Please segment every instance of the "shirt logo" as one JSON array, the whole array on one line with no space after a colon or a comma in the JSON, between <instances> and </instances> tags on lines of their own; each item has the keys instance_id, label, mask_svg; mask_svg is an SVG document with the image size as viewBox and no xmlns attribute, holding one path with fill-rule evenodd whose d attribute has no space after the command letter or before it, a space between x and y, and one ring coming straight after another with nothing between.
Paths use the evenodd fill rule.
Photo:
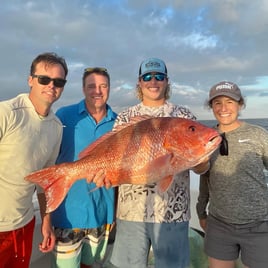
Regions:
<instances>
[{"instance_id":1,"label":"shirt logo","mask_svg":"<svg viewBox=\"0 0 268 268\"><path fill-rule=\"evenodd\" d=\"M249 139L239 139L238 141L239 143L243 143L251 140Z\"/></svg>"},{"instance_id":2,"label":"shirt logo","mask_svg":"<svg viewBox=\"0 0 268 268\"><path fill-rule=\"evenodd\" d=\"M145 64L146 69L147 68L160 68L161 67L160 63L156 62L153 62L151 61Z\"/></svg>"},{"instance_id":3,"label":"shirt logo","mask_svg":"<svg viewBox=\"0 0 268 268\"><path fill-rule=\"evenodd\" d=\"M227 82L226 83L218 85L216 88L216 90L223 90L221 89L233 90L233 84L231 84Z\"/></svg>"}]
</instances>

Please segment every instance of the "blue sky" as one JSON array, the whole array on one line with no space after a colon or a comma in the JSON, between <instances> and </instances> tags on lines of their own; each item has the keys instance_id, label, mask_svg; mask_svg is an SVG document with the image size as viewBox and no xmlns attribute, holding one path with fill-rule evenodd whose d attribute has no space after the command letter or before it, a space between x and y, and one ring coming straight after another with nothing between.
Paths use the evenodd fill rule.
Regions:
<instances>
[{"instance_id":1,"label":"blue sky","mask_svg":"<svg viewBox=\"0 0 268 268\"><path fill-rule=\"evenodd\" d=\"M237 83L246 99L246 109L242 111L241 118L268 118L268 1L264 0L205 0L155 0L151 1L137 0L62 0L52 1L2 0L0 11L0 77L1 89L0 100L8 99L22 92L28 92L27 79L31 62L36 55L43 52L54 51L65 58L69 67L68 81L61 98L54 106L54 110L61 106L77 102L82 98L81 78L84 67L100 66L108 68L111 76L111 92L109 103L118 113L128 106L137 103L134 90L137 80L139 66L142 60L151 57L163 58L167 65L172 91L171 102L188 106L199 119L212 119L212 113L203 106L208 95L209 87L222 80L228 80Z\"/></svg>"}]
</instances>

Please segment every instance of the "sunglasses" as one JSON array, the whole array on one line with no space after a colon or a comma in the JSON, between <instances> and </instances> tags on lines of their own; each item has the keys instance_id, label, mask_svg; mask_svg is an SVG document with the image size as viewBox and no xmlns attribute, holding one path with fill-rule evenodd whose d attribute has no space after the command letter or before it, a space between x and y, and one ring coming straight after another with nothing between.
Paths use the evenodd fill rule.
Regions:
<instances>
[{"instance_id":1,"label":"sunglasses","mask_svg":"<svg viewBox=\"0 0 268 268\"><path fill-rule=\"evenodd\" d=\"M166 77L166 75L164 74L159 73L155 74L151 74L150 73L142 75L142 80L145 82L151 81L153 77L158 81L163 81Z\"/></svg>"},{"instance_id":2,"label":"sunglasses","mask_svg":"<svg viewBox=\"0 0 268 268\"><path fill-rule=\"evenodd\" d=\"M228 142L226 138L225 133L223 133L220 135L222 138L222 139L219 149L220 155L225 156L223 155L228 155Z\"/></svg>"},{"instance_id":3,"label":"sunglasses","mask_svg":"<svg viewBox=\"0 0 268 268\"><path fill-rule=\"evenodd\" d=\"M65 84L67 80L59 78L51 78L47 76L41 75L30 75L34 78L37 78L38 79L38 83L42 85L48 85L52 80L54 85L54 86L60 88L64 87Z\"/></svg>"},{"instance_id":4,"label":"sunglasses","mask_svg":"<svg viewBox=\"0 0 268 268\"><path fill-rule=\"evenodd\" d=\"M91 72L103 72L108 73L108 72L106 68L98 67L88 67L90 68L85 68L84 71L84 73Z\"/></svg>"}]
</instances>

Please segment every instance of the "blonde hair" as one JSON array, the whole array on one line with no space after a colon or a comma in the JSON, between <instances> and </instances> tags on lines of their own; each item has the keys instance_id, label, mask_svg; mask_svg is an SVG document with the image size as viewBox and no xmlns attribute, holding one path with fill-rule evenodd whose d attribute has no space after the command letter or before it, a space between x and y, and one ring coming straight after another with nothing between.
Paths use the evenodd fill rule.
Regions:
<instances>
[{"instance_id":1,"label":"blonde hair","mask_svg":"<svg viewBox=\"0 0 268 268\"><path fill-rule=\"evenodd\" d=\"M143 95L141 87L140 87L138 83L136 86L136 94L137 98L141 101L143 101ZM165 95L164 96L165 100L168 100L170 97L171 93L171 89L170 84L168 84L165 91Z\"/></svg>"}]
</instances>

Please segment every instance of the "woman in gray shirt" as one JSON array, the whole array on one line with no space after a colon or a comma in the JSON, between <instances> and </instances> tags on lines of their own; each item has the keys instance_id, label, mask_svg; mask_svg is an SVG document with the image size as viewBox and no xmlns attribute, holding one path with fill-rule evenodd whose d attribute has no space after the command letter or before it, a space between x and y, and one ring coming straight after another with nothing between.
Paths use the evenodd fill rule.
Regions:
<instances>
[{"instance_id":1,"label":"woman in gray shirt","mask_svg":"<svg viewBox=\"0 0 268 268\"><path fill-rule=\"evenodd\" d=\"M258 126L249 124L238 120L239 112L244 106L244 99L238 86L231 82L224 81L217 84L212 87L209 94L208 105L211 108L218 123L217 128L222 135L223 139L219 150L214 153L211 158L211 166L208 172L200 176L200 191L197 206L197 211L201 226L205 232L205 251L209 258L210 268L233 268L236 260L241 253L241 259L245 267L256 268L267 268L268 262L267 246L268 244L268 191L264 173L264 169L268 167L268 132L264 129ZM208 204L208 217L206 210Z\"/></svg>"}]
</instances>

